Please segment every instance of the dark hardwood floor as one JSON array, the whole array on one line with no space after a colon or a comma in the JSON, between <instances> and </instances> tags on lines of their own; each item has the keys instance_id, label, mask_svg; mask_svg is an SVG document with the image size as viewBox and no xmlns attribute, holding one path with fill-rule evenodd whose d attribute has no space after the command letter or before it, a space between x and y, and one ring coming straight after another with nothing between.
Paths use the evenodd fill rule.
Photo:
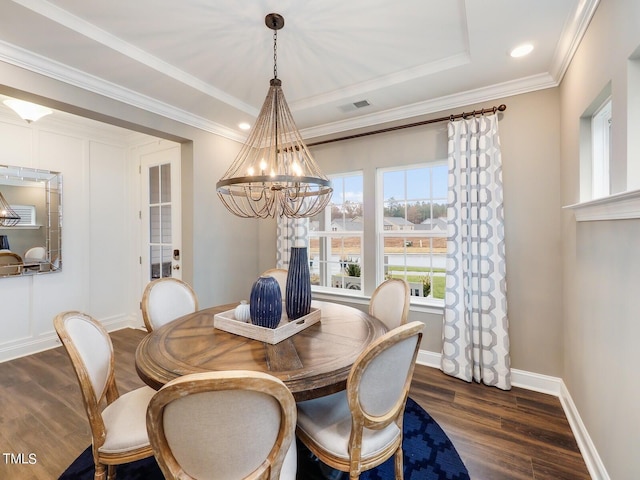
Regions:
<instances>
[{"instance_id":1,"label":"dark hardwood floor","mask_svg":"<svg viewBox=\"0 0 640 480\"><path fill-rule=\"evenodd\" d=\"M417 365L410 396L429 412L453 441L473 480L528 479L536 480L583 479L590 478L558 399L551 396L516 388L508 392L451 378L432 368ZM90 443L88 422L83 408L78 384L65 351L61 346L55 349L0 364L0 479L23 480L55 480ZM146 332L127 329L112 333L116 359L116 379L121 394L143 385L135 372L134 361L135 348Z\"/></svg>"}]
</instances>

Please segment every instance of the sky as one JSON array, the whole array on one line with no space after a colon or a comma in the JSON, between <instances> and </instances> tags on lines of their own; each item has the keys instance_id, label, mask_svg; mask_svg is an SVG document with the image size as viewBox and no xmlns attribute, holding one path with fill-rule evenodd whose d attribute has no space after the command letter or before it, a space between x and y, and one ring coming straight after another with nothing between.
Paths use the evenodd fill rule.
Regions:
<instances>
[{"instance_id":1,"label":"sky","mask_svg":"<svg viewBox=\"0 0 640 480\"><path fill-rule=\"evenodd\" d=\"M443 164L430 167L424 167L401 170L387 171L383 172L384 192L384 202L392 198L398 200L406 198L411 201L428 201L432 199L438 203L445 201L447 196L447 165ZM334 190L331 204L341 204L345 201L356 202L363 202L362 193L363 187L362 176L360 174L331 179Z\"/></svg>"}]
</instances>

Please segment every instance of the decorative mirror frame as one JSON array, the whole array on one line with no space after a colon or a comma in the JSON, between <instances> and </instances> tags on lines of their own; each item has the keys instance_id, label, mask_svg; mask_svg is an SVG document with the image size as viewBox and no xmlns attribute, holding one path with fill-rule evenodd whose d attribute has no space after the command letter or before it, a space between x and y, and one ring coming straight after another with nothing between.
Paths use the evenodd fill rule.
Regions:
<instances>
[{"instance_id":1,"label":"decorative mirror frame","mask_svg":"<svg viewBox=\"0 0 640 480\"><path fill-rule=\"evenodd\" d=\"M45 258L40 260L33 260L23 257L24 252L14 252L10 255L21 257L22 264L12 261L10 265L0 260L0 278L58 272L62 270L62 176L60 172L24 167L0 165L0 192L3 186L20 186L41 188L43 192L44 212L44 218L38 217L38 225L28 226L19 225L0 227L0 235L10 235L12 231L44 228L44 238Z\"/></svg>"}]
</instances>

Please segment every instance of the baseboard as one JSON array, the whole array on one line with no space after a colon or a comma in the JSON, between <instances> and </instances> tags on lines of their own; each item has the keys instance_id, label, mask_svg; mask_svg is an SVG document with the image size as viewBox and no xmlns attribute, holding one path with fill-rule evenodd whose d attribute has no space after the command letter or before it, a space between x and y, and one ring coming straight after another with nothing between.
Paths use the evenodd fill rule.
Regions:
<instances>
[{"instance_id":1,"label":"baseboard","mask_svg":"<svg viewBox=\"0 0 640 480\"><path fill-rule=\"evenodd\" d=\"M571 396L563 381L561 381L561 391L559 396L562 406L586 465L589 472L592 478L598 480L610 480L610 477L593 443L573 401Z\"/></svg>"},{"instance_id":2,"label":"baseboard","mask_svg":"<svg viewBox=\"0 0 640 480\"><path fill-rule=\"evenodd\" d=\"M48 350L60 346L60 341L55 333L41 335L36 338L24 338L5 343L0 346L0 363Z\"/></svg>"},{"instance_id":3,"label":"baseboard","mask_svg":"<svg viewBox=\"0 0 640 480\"><path fill-rule=\"evenodd\" d=\"M513 386L552 395L558 397L591 477L595 480L611 480L583 422L566 386L561 378L544 375L520 370L511 369ZM420 349L416 363L430 367L440 369L441 354Z\"/></svg>"},{"instance_id":4,"label":"baseboard","mask_svg":"<svg viewBox=\"0 0 640 480\"><path fill-rule=\"evenodd\" d=\"M47 350L61 346L61 344L54 330L36 337L17 339L0 345L0 363L41 352ZM111 317L100 319L102 324L109 332L126 328L138 328L137 321L134 315L119 315Z\"/></svg>"}]
</instances>

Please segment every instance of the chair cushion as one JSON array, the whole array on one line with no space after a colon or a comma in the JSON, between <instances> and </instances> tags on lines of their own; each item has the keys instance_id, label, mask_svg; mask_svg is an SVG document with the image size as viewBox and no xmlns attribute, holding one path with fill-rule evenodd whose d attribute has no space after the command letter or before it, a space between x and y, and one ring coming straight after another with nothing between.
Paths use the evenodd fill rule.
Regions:
<instances>
[{"instance_id":1,"label":"chair cushion","mask_svg":"<svg viewBox=\"0 0 640 480\"><path fill-rule=\"evenodd\" d=\"M325 450L335 456L347 460L349 459L348 449L351 427L351 415L347 399L346 390L335 394L298 403L297 427L309 436ZM362 451L362 457L366 458L380 452L402 434L396 423L392 423L384 429L379 431L370 430L365 428L363 432Z\"/></svg>"},{"instance_id":2,"label":"chair cushion","mask_svg":"<svg viewBox=\"0 0 640 480\"><path fill-rule=\"evenodd\" d=\"M296 441L295 436L285 457L281 471L280 480L296 480L297 476L297 452Z\"/></svg>"},{"instance_id":3,"label":"chair cushion","mask_svg":"<svg viewBox=\"0 0 640 480\"><path fill-rule=\"evenodd\" d=\"M146 413L148 404L156 391L146 386L127 393L121 396L103 410L102 415L106 431L105 443L99 448L99 452L106 453L119 453L150 445L146 427Z\"/></svg>"}]
</instances>

